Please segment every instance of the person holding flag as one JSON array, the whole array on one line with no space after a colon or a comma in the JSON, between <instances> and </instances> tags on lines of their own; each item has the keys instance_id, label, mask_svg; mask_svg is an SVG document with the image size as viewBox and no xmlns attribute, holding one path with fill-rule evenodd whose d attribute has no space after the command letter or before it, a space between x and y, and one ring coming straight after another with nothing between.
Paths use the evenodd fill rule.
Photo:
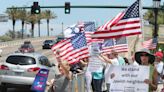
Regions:
<instances>
[{"instance_id":1,"label":"person holding flag","mask_svg":"<svg viewBox=\"0 0 164 92\"><path fill-rule=\"evenodd\" d=\"M47 92L70 92L70 88L71 89L69 85L72 78L72 73L70 71L70 66L67 61L62 61L60 58L59 51L57 51L56 55L56 59L58 62L58 67L60 74L55 76L55 77L51 86L50 90Z\"/></svg>"},{"instance_id":2,"label":"person holding flag","mask_svg":"<svg viewBox=\"0 0 164 92\"><path fill-rule=\"evenodd\" d=\"M105 54L101 54L102 59L107 63L104 71L104 74L105 78L104 76L106 86L107 88L107 92L109 92L110 85L111 81L114 76L114 74L113 72L110 76L109 73L109 71L111 66L118 66L119 64L119 62L115 54L116 53L115 50L111 50L110 55L109 53L104 55Z\"/></svg>"},{"instance_id":3,"label":"person holding flag","mask_svg":"<svg viewBox=\"0 0 164 92\"><path fill-rule=\"evenodd\" d=\"M86 83L86 92L91 92L91 86L93 91L94 92L102 92L102 86L104 75L103 70L105 67L106 63L104 62L103 61L101 57L100 59L100 51L101 45L99 43L95 42L94 43L90 43L92 44L89 46L90 57L89 55L88 60L89 60L88 65L85 73Z\"/></svg>"}]
</instances>

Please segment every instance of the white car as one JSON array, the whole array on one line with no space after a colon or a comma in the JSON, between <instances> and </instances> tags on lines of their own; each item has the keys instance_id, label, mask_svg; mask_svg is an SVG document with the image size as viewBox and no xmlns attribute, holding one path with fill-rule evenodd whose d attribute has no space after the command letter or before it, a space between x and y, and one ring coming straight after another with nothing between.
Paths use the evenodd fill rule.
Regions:
<instances>
[{"instance_id":1,"label":"white car","mask_svg":"<svg viewBox=\"0 0 164 92\"><path fill-rule=\"evenodd\" d=\"M48 69L50 70L51 76L49 76L48 80L50 80L54 78L55 74L55 70L53 66L55 66L55 65L50 63L47 57L38 53L15 53L10 55L9 55L6 60L2 65L1 63L0 70L0 74L1 88L1 92L7 92L7 88L12 87L12 88L19 87L28 87L30 88L33 83L34 80L37 73L41 68Z\"/></svg>"}]
</instances>

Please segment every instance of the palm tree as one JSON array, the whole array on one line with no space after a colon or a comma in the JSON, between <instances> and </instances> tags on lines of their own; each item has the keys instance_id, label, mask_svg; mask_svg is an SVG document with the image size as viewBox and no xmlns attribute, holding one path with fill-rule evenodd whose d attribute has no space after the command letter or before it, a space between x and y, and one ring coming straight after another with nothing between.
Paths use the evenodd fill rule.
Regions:
<instances>
[{"instance_id":1,"label":"palm tree","mask_svg":"<svg viewBox=\"0 0 164 92\"><path fill-rule=\"evenodd\" d=\"M27 19L27 11L24 9L19 9L19 14L18 18L20 19L22 23L21 22L22 26L22 34L21 38L23 39L24 35L24 26L25 22Z\"/></svg>"},{"instance_id":2,"label":"palm tree","mask_svg":"<svg viewBox=\"0 0 164 92\"><path fill-rule=\"evenodd\" d=\"M29 11L28 14L27 20L30 24L31 22L31 37L34 37L34 26L36 22L37 24L37 16L35 14L31 14Z\"/></svg>"},{"instance_id":3,"label":"palm tree","mask_svg":"<svg viewBox=\"0 0 164 92\"><path fill-rule=\"evenodd\" d=\"M152 10L148 10L144 15L144 19L148 21L149 23L153 25L154 23L154 14Z\"/></svg>"},{"instance_id":4,"label":"palm tree","mask_svg":"<svg viewBox=\"0 0 164 92\"><path fill-rule=\"evenodd\" d=\"M12 8L7 10L6 12L8 15L10 20L11 18L12 22L13 28L13 33L12 38L15 39L15 25L17 18L18 20L18 14L19 16L18 11L18 9L14 7L12 7Z\"/></svg>"},{"instance_id":5,"label":"palm tree","mask_svg":"<svg viewBox=\"0 0 164 92\"><path fill-rule=\"evenodd\" d=\"M153 23L155 23L154 16L155 18L154 11L152 10L148 10L144 15L144 19L148 21L151 25L153 25L152 27L154 27L155 24ZM160 24L164 24L164 12L161 10L159 10L158 15L157 26L159 30L159 26ZM152 28L152 29L153 29L154 28ZM153 34L154 34L154 33L153 32Z\"/></svg>"},{"instance_id":6,"label":"palm tree","mask_svg":"<svg viewBox=\"0 0 164 92\"><path fill-rule=\"evenodd\" d=\"M50 10L45 10L44 13L44 17L47 21L47 34L49 37L49 25L50 19L58 18L57 17L57 16L53 14Z\"/></svg>"},{"instance_id":7,"label":"palm tree","mask_svg":"<svg viewBox=\"0 0 164 92\"><path fill-rule=\"evenodd\" d=\"M41 13L37 15L38 28L38 35L40 38L40 29L41 19L45 18L44 17L44 15L45 14Z\"/></svg>"}]
</instances>

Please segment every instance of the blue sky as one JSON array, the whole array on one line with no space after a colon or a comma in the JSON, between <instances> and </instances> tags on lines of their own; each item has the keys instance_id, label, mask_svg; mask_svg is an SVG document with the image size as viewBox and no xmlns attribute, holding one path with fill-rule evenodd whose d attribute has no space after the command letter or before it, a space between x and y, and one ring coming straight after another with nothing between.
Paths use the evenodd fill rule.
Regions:
<instances>
[{"instance_id":1,"label":"blue sky","mask_svg":"<svg viewBox=\"0 0 164 92\"><path fill-rule=\"evenodd\" d=\"M50 32L53 35L58 34L61 32L62 28L62 21L64 25L64 29L70 25L77 23L77 21L95 21L97 24L97 26L104 24L107 21L111 19L124 9L79 9L81 8L75 9L71 9L71 13L70 14L66 14L64 13L64 9L59 9L55 8L57 9L49 9L51 10L58 16L57 19L51 20L50 23L50 28L54 30ZM137 0L0 0L0 14L4 14L6 10L7 7L15 6L19 7L26 6L31 6L34 1L38 1L40 6L55 6L64 5L65 2L70 2L72 6L73 5L118 5L129 6L134 2ZM12 29L12 25L11 21L7 22L0 22L0 34L2 35L10 29L10 30ZM47 34L46 29L46 25L45 20L42 20L41 29L41 35L43 35ZM141 0L143 6L152 6L152 0ZM21 29L21 25L20 21L17 21L16 24L16 31L20 31ZM35 36L39 35L38 34L37 25L36 23L35 30ZM31 28L30 25L26 25L26 29L28 30ZM164 0L162 0L161 3L162 5L164 1ZM29 9L28 9L29 11L31 10ZM28 33L27 30L26 32Z\"/></svg>"}]
</instances>

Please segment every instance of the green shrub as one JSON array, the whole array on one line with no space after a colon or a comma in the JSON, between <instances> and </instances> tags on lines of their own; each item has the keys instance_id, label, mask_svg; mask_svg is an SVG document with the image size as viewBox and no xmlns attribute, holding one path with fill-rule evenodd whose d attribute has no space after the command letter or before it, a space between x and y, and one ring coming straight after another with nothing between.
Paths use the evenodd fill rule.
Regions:
<instances>
[{"instance_id":1,"label":"green shrub","mask_svg":"<svg viewBox=\"0 0 164 92\"><path fill-rule=\"evenodd\" d=\"M4 35L2 36L0 36L0 41L2 42L11 41L13 39L11 37Z\"/></svg>"}]
</instances>

